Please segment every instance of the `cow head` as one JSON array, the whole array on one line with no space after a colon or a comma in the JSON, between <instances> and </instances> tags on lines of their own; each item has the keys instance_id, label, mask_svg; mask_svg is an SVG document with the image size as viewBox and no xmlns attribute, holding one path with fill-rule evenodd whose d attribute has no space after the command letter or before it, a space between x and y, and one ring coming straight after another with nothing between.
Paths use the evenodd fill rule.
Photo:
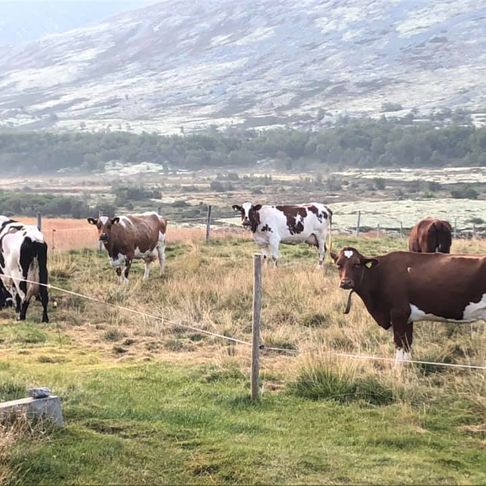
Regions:
<instances>
[{"instance_id":1,"label":"cow head","mask_svg":"<svg viewBox=\"0 0 486 486\"><path fill-rule=\"evenodd\" d=\"M263 206L260 204L254 205L249 202L245 202L242 206L234 205L232 207L235 211L239 211L241 215L242 225L245 227L250 227L255 232L257 227L260 223L260 218L259 211Z\"/></svg>"},{"instance_id":2,"label":"cow head","mask_svg":"<svg viewBox=\"0 0 486 486\"><path fill-rule=\"evenodd\" d=\"M103 242L109 242L111 237L111 231L113 226L119 223L120 219L119 217L111 218L111 219L105 216L101 216L98 218L87 218L88 223L96 226L98 230L99 240Z\"/></svg>"},{"instance_id":3,"label":"cow head","mask_svg":"<svg viewBox=\"0 0 486 486\"><path fill-rule=\"evenodd\" d=\"M374 258L368 258L360 254L359 251L351 247L345 247L337 254L331 251L331 257L337 265L339 270L340 283L340 287L344 289L349 289L356 290L361 284L366 272L378 265L378 260Z\"/></svg>"}]
</instances>

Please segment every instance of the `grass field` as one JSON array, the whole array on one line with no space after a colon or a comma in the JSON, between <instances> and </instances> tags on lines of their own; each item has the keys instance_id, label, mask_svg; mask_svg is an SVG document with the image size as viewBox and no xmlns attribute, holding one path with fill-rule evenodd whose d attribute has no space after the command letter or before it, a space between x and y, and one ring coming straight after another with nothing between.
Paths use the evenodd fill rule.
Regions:
<instances>
[{"instance_id":1,"label":"grass field","mask_svg":"<svg viewBox=\"0 0 486 486\"><path fill-rule=\"evenodd\" d=\"M165 318L163 322L52 290L51 324L41 325L39 304L32 305L27 323L13 322L11 311L0 312L0 401L24 396L26 386L46 385L62 397L67 427L53 432L44 424L0 429L0 477L6 484L41 483L261 483L381 483L478 484L486 482L486 384L484 372L435 368L426 365L397 368L387 362L356 361L330 356L329 350L393 357L392 337L373 322L357 297L349 316L342 315L346 293L338 288L336 270L328 264L324 272L316 270L317 253L305 246L284 247L282 266L264 268L263 341L268 345L297 349L297 356L265 351L262 357L262 400L256 405L248 400L249 349L170 324L168 320L246 340L250 340L253 242L228 237L206 245L196 240L168 245L167 276L159 278L154 271L148 282L141 282L143 264L134 264L131 285L119 286L105 256L93 251L53 252L50 257L51 284ZM486 338L483 323L462 326L425 322L415 327L414 358L455 363L483 364L486 360ZM354 244L366 254L374 255L405 247L404 239L338 238L334 245ZM486 253L486 243L474 240L455 243L454 252Z\"/></svg>"}]
</instances>

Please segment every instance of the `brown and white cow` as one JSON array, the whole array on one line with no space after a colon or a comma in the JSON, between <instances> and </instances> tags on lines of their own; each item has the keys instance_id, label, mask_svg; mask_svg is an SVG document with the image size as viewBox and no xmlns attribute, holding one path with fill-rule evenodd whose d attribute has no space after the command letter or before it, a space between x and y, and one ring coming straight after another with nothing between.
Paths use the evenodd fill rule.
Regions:
<instances>
[{"instance_id":1,"label":"brown and white cow","mask_svg":"<svg viewBox=\"0 0 486 486\"><path fill-rule=\"evenodd\" d=\"M145 263L144 281L149 277L149 264L158 258L160 266L160 274L164 274L165 254L165 238L167 221L154 212L141 214L116 217L111 219L105 216L87 219L90 224L96 225L100 239L108 252L111 264L115 269L120 281L128 282L128 276L133 259L142 259Z\"/></svg>"},{"instance_id":2,"label":"brown and white cow","mask_svg":"<svg viewBox=\"0 0 486 486\"><path fill-rule=\"evenodd\" d=\"M397 361L409 359L413 335L413 323L419 321L439 321L459 323L467 323L486 319L486 257L433 253L393 252L386 255L372 258L365 257L352 247L346 247L338 254L330 253L339 270L340 288L351 289L359 295L374 320L383 328L393 330Z\"/></svg>"},{"instance_id":3,"label":"brown and white cow","mask_svg":"<svg viewBox=\"0 0 486 486\"><path fill-rule=\"evenodd\" d=\"M262 252L265 258L271 253L275 265L279 257L279 243L294 244L305 242L317 247L319 251L319 265L322 266L325 256L327 238L331 239L332 211L321 203L313 203L302 205L285 205L277 206L254 204L247 202L241 206L233 205L233 209L240 212L243 226L249 228L252 232L256 243L262 248Z\"/></svg>"},{"instance_id":4,"label":"brown and white cow","mask_svg":"<svg viewBox=\"0 0 486 486\"><path fill-rule=\"evenodd\" d=\"M446 253L450 253L450 249L452 241L452 229L450 223L446 221L428 217L418 222L411 231L409 238L409 251L424 253L433 253L437 252Z\"/></svg>"}]
</instances>

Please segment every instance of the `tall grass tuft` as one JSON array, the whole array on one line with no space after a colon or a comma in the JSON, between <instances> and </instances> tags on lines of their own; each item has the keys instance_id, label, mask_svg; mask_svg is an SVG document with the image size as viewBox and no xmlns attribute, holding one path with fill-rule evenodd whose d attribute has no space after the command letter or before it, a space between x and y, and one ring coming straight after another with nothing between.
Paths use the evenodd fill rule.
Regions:
<instances>
[{"instance_id":1,"label":"tall grass tuft","mask_svg":"<svg viewBox=\"0 0 486 486\"><path fill-rule=\"evenodd\" d=\"M377 373L373 374L366 373L363 369L354 363L324 357L319 359L314 358L306 362L299 371L296 380L289 385L291 392L303 398L314 400L331 400L343 403L349 403L358 401L375 405L389 405L399 398L393 385L388 382L384 376Z\"/></svg>"}]
</instances>

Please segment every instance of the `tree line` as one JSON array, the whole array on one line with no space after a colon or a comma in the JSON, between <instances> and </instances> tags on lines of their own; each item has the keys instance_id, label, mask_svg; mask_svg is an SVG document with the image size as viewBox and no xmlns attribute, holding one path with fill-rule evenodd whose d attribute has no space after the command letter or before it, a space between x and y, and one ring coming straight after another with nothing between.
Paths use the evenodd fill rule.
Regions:
<instances>
[{"instance_id":1,"label":"tree line","mask_svg":"<svg viewBox=\"0 0 486 486\"><path fill-rule=\"evenodd\" d=\"M326 128L316 132L282 129L262 131L253 130L229 129L223 132L212 129L198 134L165 136L145 133L139 135L124 132L86 133L82 132L62 133L33 132L29 133L0 133L0 170L7 175L57 171L62 168L85 172L102 169L110 162L134 163L149 162L155 163L167 170L176 168L191 169L214 167L254 167L257 163L266 162L272 164L275 168L293 170L310 168L314 166L345 167L407 167L461 165L468 166L486 166L486 128L476 128L459 124L437 127L432 121L408 125L384 119L378 120L350 120L339 126Z\"/></svg>"}]
</instances>

